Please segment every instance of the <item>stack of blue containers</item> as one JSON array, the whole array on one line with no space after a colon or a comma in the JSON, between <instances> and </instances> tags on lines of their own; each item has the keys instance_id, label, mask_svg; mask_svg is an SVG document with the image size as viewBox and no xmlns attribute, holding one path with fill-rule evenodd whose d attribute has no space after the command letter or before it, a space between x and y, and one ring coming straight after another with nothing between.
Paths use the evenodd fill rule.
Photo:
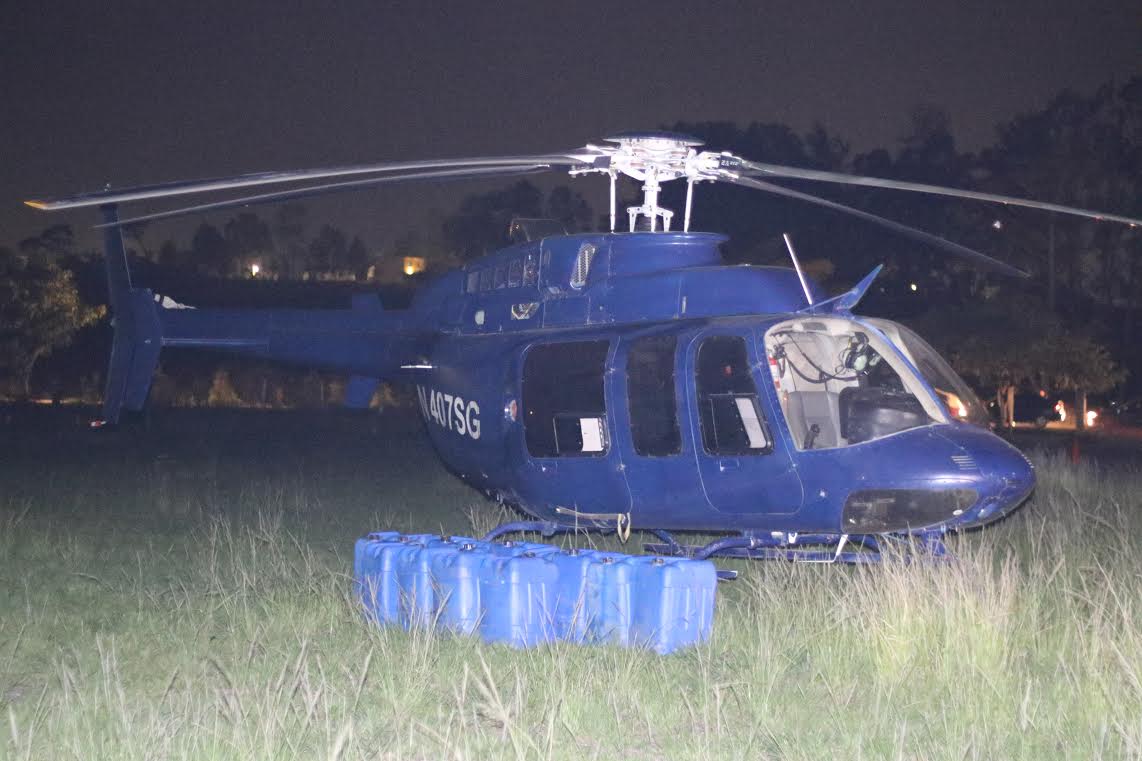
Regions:
<instances>
[{"instance_id":1,"label":"stack of blue containers","mask_svg":"<svg viewBox=\"0 0 1142 761\"><path fill-rule=\"evenodd\" d=\"M549 545L526 542L486 542L466 537L378 532L358 540L355 549L355 588L369 617L378 623L410 627L431 626L463 634L477 634L487 641L527 647L556 640L648 647L663 655L709 638L712 626L717 574L712 562L587 550L562 550Z\"/></svg>"}]
</instances>

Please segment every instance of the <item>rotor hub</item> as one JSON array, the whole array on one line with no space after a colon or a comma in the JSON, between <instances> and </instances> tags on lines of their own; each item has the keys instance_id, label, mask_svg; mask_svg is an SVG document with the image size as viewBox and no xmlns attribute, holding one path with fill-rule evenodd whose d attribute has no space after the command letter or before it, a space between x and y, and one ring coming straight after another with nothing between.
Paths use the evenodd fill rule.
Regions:
<instances>
[{"instance_id":1,"label":"rotor hub","mask_svg":"<svg viewBox=\"0 0 1142 761\"><path fill-rule=\"evenodd\" d=\"M687 166L697 154L695 148L702 145L702 141L687 136L661 132L653 133L624 133L606 138L607 142L618 144L610 156L612 169L635 179L644 181L649 178L657 182L667 182L687 175Z\"/></svg>"},{"instance_id":2,"label":"rotor hub","mask_svg":"<svg viewBox=\"0 0 1142 761\"><path fill-rule=\"evenodd\" d=\"M662 183L685 178L688 182L684 223L684 230L689 230L693 183L716 179L723 168L723 157L730 155L696 151L704 142L689 136L666 132L632 132L616 134L604 140L615 145L587 146L593 159L605 157L605 166L598 162L589 169L571 170L572 174L592 172L607 172L611 178L611 230L615 225L615 181L620 174L642 182L643 200L641 205L627 207L631 232L635 231L639 217L646 218L651 231L658 229L660 221L662 230L669 231L674 212L657 204Z\"/></svg>"}]
</instances>

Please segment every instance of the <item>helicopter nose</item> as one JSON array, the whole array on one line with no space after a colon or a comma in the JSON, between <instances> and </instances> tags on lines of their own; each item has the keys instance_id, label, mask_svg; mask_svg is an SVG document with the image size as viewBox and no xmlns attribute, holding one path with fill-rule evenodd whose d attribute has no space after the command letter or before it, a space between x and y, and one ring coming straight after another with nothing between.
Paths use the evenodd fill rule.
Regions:
<instances>
[{"instance_id":1,"label":"helicopter nose","mask_svg":"<svg viewBox=\"0 0 1142 761\"><path fill-rule=\"evenodd\" d=\"M1024 502L1034 488L1036 480L1034 468L1030 461L1017 449L993 434L986 434L981 440L973 441L971 448L985 475L984 487L981 491L980 500L973 522L990 522L1008 514Z\"/></svg>"}]
</instances>

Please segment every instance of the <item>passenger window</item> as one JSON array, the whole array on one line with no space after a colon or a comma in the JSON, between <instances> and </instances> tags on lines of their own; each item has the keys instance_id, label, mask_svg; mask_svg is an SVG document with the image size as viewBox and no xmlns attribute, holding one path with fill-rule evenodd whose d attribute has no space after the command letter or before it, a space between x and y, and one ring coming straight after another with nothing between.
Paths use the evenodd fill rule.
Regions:
<instances>
[{"instance_id":1,"label":"passenger window","mask_svg":"<svg viewBox=\"0 0 1142 761\"><path fill-rule=\"evenodd\" d=\"M697 360L697 389L703 444L709 454L727 455L763 454L772 451L772 443L762 415L756 388L751 377L744 338L735 336L720 336L706 339L699 348Z\"/></svg>"},{"instance_id":2,"label":"passenger window","mask_svg":"<svg viewBox=\"0 0 1142 761\"><path fill-rule=\"evenodd\" d=\"M480 284L479 289L482 293L491 290L493 280L492 276L493 274L491 269L485 269L480 272Z\"/></svg>"},{"instance_id":3,"label":"passenger window","mask_svg":"<svg viewBox=\"0 0 1142 761\"><path fill-rule=\"evenodd\" d=\"M604 388L604 375L609 342L605 341L565 342L533 346L528 351L524 362L522 395L525 438L529 454L534 457L597 456L604 454L609 446Z\"/></svg>"},{"instance_id":4,"label":"passenger window","mask_svg":"<svg viewBox=\"0 0 1142 761\"><path fill-rule=\"evenodd\" d=\"M641 338L632 342L628 351L627 368L627 389L632 439L636 453L643 456L665 456L680 453L681 439L677 415L675 388L675 353L678 339L672 335Z\"/></svg>"},{"instance_id":5,"label":"passenger window","mask_svg":"<svg viewBox=\"0 0 1142 761\"><path fill-rule=\"evenodd\" d=\"M522 264L519 259L513 259L509 266L507 287L514 288L521 285L521 278Z\"/></svg>"},{"instance_id":6,"label":"passenger window","mask_svg":"<svg viewBox=\"0 0 1142 761\"><path fill-rule=\"evenodd\" d=\"M476 293L479 289L479 284L480 272L475 270L468 272L466 291L468 293Z\"/></svg>"},{"instance_id":7,"label":"passenger window","mask_svg":"<svg viewBox=\"0 0 1142 761\"><path fill-rule=\"evenodd\" d=\"M505 287L507 282L507 270L506 265L501 263L495 267L495 272L494 289L500 289Z\"/></svg>"}]
</instances>

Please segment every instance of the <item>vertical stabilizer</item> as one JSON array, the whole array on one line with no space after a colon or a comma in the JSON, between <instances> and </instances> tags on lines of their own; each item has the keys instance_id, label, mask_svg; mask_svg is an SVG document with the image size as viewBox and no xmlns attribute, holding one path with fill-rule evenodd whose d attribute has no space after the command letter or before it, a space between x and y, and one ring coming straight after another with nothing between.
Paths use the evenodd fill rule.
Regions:
<instances>
[{"instance_id":1,"label":"vertical stabilizer","mask_svg":"<svg viewBox=\"0 0 1142 761\"><path fill-rule=\"evenodd\" d=\"M117 226L118 216L116 205L101 206L105 223L111 225L104 230L105 264L114 333L113 344L106 379L102 417L104 423L117 423L124 407L134 410L141 409L147 397L161 347L161 328L153 293L147 289L133 289L121 229Z\"/></svg>"},{"instance_id":2,"label":"vertical stabilizer","mask_svg":"<svg viewBox=\"0 0 1142 761\"><path fill-rule=\"evenodd\" d=\"M105 224L112 225L104 229L105 268L107 277L110 306L118 321L119 315L128 311L127 300L132 286L122 231L118 224L118 210L115 204L100 206Z\"/></svg>"}]
</instances>

